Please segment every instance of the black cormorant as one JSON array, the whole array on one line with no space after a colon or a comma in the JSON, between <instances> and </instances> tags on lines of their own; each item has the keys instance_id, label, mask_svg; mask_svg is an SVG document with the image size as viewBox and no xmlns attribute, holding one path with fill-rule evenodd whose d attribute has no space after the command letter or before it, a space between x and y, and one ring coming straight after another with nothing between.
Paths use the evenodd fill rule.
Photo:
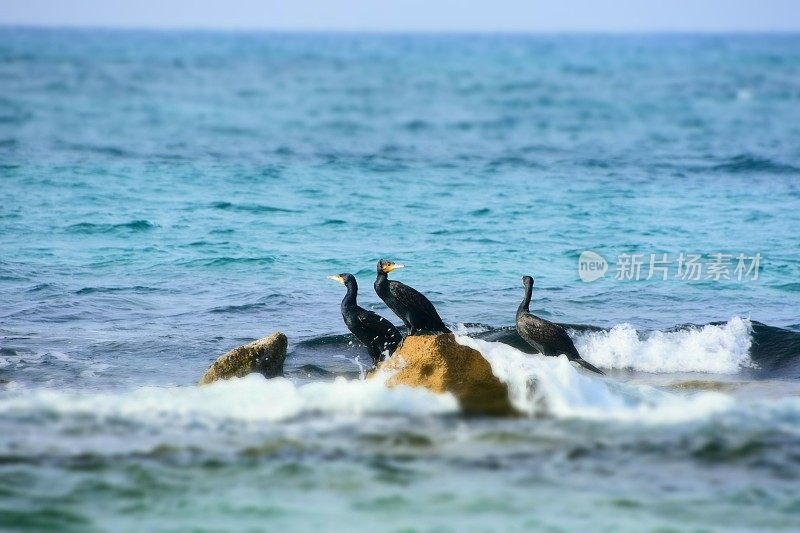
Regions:
<instances>
[{"instance_id":1,"label":"black cormorant","mask_svg":"<svg viewBox=\"0 0 800 533\"><path fill-rule=\"evenodd\" d=\"M357 305L357 295L358 287L355 277L348 273L342 273L328 278L343 284L347 287L347 292L341 303L341 313L347 327L366 347L375 365L385 358L387 353L391 355L402 340L402 336L393 324L379 315Z\"/></svg>"},{"instance_id":2,"label":"black cormorant","mask_svg":"<svg viewBox=\"0 0 800 533\"><path fill-rule=\"evenodd\" d=\"M434 333L449 333L450 331L445 325L431 302L422 294L413 288L394 280L388 280L387 274L393 270L405 266L385 260L380 260L377 265L377 277L374 284L375 291L386 304L404 323L408 329L408 335L414 335L421 332Z\"/></svg>"},{"instance_id":3,"label":"black cormorant","mask_svg":"<svg viewBox=\"0 0 800 533\"><path fill-rule=\"evenodd\" d=\"M516 313L516 327L520 336L537 351L548 356L558 356L564 353L570 361L575 361L587 369L600 374L604 373L600 370L581 358L570 337L561 326L531 314L529 308L534 282L533 278L529 276L523 276L522 280L525 288L525 295Z\"/></svg>"}]
</instances>

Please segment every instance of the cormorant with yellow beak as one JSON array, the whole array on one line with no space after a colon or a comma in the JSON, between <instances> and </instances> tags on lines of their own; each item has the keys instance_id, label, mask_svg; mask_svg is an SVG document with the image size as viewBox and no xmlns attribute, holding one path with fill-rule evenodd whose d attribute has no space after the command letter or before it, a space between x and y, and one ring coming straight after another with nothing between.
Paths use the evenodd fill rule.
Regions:
<instances>
[{"instance_id":1,"label":"cormorant with yellow beak","mask_svg":"<svg viewBox=\"0 0 800 533\"><path fill-rule=\"evenodd\" d=\"M357 305L357 295L358 287L355 277L348 273L342 273L328 278L346 285L347 292L341 303L341 313L347 327L367 349L375 365L393 353L403 338L395 326L390 322L376 313L365 309Z\"/></svg>"},{"instance_id":2,"label":"cormorant with yellow beak","mask_svg":"<svg viewBox=\"0 0 800 533\"><path fill-rule=\"evenodd\" d=\"M377 265L377 275L374 285L375 290L378 295L386 304L404 323L408 329L408 335L414 335L420 333L450 333L431 302L421 293L409 286L394 280L388 280L387 274L393 270L405 267L387 260L380 260Z\"/></svg>"}]
</instances>

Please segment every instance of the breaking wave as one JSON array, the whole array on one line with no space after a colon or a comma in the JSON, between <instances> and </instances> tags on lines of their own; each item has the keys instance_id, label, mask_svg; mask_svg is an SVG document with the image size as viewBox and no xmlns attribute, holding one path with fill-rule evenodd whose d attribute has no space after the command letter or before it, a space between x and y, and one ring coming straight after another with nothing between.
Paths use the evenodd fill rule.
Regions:
<instances>
[{"instance_id":1,"label":"breaking wave","mask_svg":"<svg viewBox=\"0 0 800 533\"><path fill-rule=\"evenodd\" d=\"M584 358L598 366L606 368L629 369L647 372L703 372L723 374L734 374L742 369L756 366L749 356L752 343L753 325L749 320L734 316L730 321L720 325L710 324L700 327L690 326L685 329L670 331L639 332L631 324L620 324L607 331L579 333L575 335L575 345Z\"/></svg>"},{"instance_id":2,"label":"breaking wave","mask_svg":"<svg viewBox=\"0 0 800 533\"><path fill-rule=\"evenodd\" d=\"M92 392L37 389L21 394L13 389L0 396L0 414L43 412L56 417L64 415L89 416L100 418L123 416L144 422L166 419L191 423L202 420L208 423L218 420L236 420L242 422L274 422L286 420L310 413L346 414L389 413L413 415L427 415L451 412L457 409L454 398L449 395L437 395L422 389L406 387L387 388L380 376L370 380L346 379L340 376L331 382L317 382L299 385L285 378L264 379L261 375L252 374L243 378L217 382L206 386L166 387L144 387L125 392Z\"/></svg>"},{"instance_id":3,"label":"breaking wave","mask_svg":"<svg viewBox=\"0 0 800 533\"><path fill-rule=\"evenodd\" d=\"M565 357L547 357L525 353L504 343L486 341L464 336L457 336L458 343L477 349L489 362L495 375L508 386L511 402L518 410L531 416L544 415L568 418L577 418L645 423L678 423L707 418L713 414L728 410L736 404L732 396L716 392L704 392L688 395L670 393L650 386L625 383L585 373L576 369Z\"/></svg>"}]
</instances>

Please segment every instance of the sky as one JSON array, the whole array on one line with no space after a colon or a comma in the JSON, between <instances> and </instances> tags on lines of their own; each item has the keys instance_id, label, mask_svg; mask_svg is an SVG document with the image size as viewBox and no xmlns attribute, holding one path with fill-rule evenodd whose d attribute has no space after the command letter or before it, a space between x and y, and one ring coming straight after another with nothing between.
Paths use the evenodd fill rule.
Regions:
<instances>
[{"instance_id":1,"label":"sky","mask_svg":"<svg viewBox=\"0 0 800 533\"><path fill-rule=\"evenodd\" d=\"M285 30L542 32L622 32L689 31L717 32L734 31L768 32L800 31L800 0L431 0L86 0L0 0L0 25L159 28L259 29Z\"/></svg>"}]
</instances>

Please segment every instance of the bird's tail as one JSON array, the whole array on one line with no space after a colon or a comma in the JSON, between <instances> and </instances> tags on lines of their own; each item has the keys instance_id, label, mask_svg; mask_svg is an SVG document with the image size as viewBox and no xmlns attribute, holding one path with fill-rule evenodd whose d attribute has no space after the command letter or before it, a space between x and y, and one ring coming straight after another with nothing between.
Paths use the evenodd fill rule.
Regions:
<instances>
[{"instance_id":1,"label":"bird's tail","mask_svg":"<svg viewBox=\"0 0 800 533\"><path fill-rule=\"evenodd\" d=\"M585 368L591 371L601 375L605 375L605 373L590 363L579 357L572 359L572 360L578 363Z\"/></svg>"}]
</instances>

